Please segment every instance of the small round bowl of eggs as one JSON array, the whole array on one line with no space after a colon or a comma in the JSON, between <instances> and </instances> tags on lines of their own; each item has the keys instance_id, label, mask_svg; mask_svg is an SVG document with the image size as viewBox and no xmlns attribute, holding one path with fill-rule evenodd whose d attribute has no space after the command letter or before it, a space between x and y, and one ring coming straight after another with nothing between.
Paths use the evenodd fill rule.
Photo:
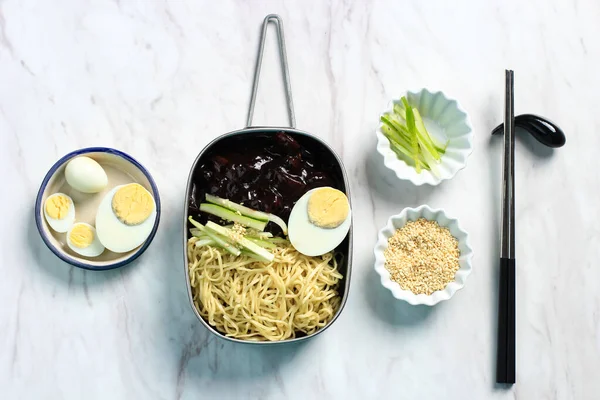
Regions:
<instances>
[{"instance_id":1,"label":"small round bowl of eggs","mask_svg":"<svg viewBox=\"0 0 600 400\"><path fill-rule=\"evenodd\" d=\"M149 172L138 162L127 154L111 148L93 147L70 152L55 163L46 175L40 187L35 203L35 221L43 241L54 254L64 261L77 267L92 270L107 270L124 266L139 257L148 247L156 234L160 220L161 204L157 187Z\"/></svg>"}]
</instances>

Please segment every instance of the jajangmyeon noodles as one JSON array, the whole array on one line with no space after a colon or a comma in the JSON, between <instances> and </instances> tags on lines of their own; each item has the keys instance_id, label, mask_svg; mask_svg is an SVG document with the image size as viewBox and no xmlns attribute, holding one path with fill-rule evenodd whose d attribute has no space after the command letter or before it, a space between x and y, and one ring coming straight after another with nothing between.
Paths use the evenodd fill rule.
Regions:
<instances>
[{"instance_id":1,"label":"jajangmyeon noodles","mask_svg":"<svg viewBox=\"0 0 600 400\"><path fill-rule=\"evenodd\" d=\"M193 237L188 240L188 268L194 303L201 316L213 327L228 336L244 340L275 341L293 338L300 334L310 334L325 326L335 314L341 302L337 290L338 283L342 276L337 270L337 263L333 252L317 257L310 257L300 254L287 242L278 243L277 248L272 250L276 259L270 263L257 260L248 255L233 256L222 249L208 246L196 246L197 238Z\"/></svg>"}]
</instances>

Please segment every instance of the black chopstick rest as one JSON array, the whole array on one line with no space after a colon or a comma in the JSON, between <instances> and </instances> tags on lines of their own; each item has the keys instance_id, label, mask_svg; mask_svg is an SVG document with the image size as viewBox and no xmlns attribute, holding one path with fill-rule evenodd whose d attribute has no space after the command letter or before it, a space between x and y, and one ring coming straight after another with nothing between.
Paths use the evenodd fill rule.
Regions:
<instances>
[{"instance_id":1,"label":"black chopstick rest","mask_svg":"<svg viewBox=\"0 0 600 400\"><path fill-rule=\"evenodd\" d=\"M516 321L515 308L516 268L515 259L501 258L500 261L499 298L497 363L496 380L497 383L501 383L514 384L516 372Z\"/></svg>"}]
</instances>

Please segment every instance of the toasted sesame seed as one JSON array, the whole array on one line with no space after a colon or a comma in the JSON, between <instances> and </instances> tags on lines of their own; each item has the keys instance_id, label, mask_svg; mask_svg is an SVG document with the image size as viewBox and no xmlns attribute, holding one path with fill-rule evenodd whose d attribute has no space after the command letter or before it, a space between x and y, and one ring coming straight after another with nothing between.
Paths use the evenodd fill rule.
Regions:
<instances>
[{"instance_id":1,"label":"toasted sesame seed","mask_svg":"<svg viewBox=\"0 0 600 400\"><path fill-rule=\"evenodd\" d=\"M421 218L416 221L409 221L404 227L397 229L393 236L388 239L388 247L384 253L385 259L385 267L390 273L391 279L399 284L402 289L411 291L416 294L425 294L430 295L434 292L445 288L449 282L454 281L455 274L458 270L460 253L457 240L446 227L442 227L436 222Z\"/></svg>"},{"instance_id":2,"label":"toasted sesame seed","mask_svg":"<svg viewBox=\"0 0 600 400\"><path fill-rule=\"evenodd\" d=\"M243 238L246 233L246 228L240 224L236 222L233 226L231 230L231 237L234 241L238 241Z\"/></svg>"}]
</instances>

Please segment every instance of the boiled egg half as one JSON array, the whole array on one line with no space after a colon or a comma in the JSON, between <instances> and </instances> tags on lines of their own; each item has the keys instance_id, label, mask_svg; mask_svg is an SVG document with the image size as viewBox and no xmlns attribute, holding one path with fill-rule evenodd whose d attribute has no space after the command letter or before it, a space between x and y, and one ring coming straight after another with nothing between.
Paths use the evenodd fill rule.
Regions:
<instances>
[{"instance_id":1,"label":"boiled egg half","mask_svg":"<svg viewBox=\"0 0 600 400\"><path fill-rule=\"evenodd\" d=\"M104 197L97 211L95 225L99 240L108 249L117 253L122 253L130 251L141 245L149 236L153 228L157 214L155 201L151 194L142 186L136 183L132 183L115 187Z\"/></svg>"},{"instance_id":2,"label":"boiled egg half","mask_svg":"<svg viewBox=\"0 0 600 400\"><path fill-rule=\"evenodd\" d=\"M351 223L351 213L350 206L347 196L339 190L329 187L322 187L308 191L297 201L291 212L288 223L288 234L290 242L297 251L308 256L318 256L334 250L344 239L348 233Z\"/></svg>"},{"instance_id":3,"label":"boiled egg half","mask_svg":"<svg viewBox=\"0 0 600 400\"><path fill-rule=\"evenodd\" d=\"M67 233L66 237L69 248L78 254L88 257L94 257L99 256L103 252L105 248L97 237L96 229L92 226L86 223L77 222L72 226Z\"/></svg>"},{"instance_id":4,"label":"boiled egg half","mask_svg":"<svg viewBox=\"0 0 600 400\"><path fill-rule=\"evenodd\" d=\"M67 232L73 224L75 220L75 208L72 198L63 193L56 193L48 196L44 204L44 215L48 223L53 230L59 233Z\"/></svg>"}]
</instances>

